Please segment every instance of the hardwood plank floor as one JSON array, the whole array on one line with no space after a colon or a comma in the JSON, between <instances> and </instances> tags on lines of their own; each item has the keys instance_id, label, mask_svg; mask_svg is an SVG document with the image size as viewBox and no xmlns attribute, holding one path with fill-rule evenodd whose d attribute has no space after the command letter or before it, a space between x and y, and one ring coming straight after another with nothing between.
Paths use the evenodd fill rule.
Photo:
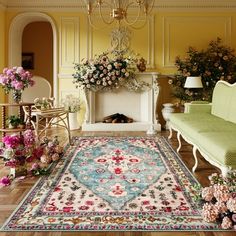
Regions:
<instances>
[{"instance_id":1,"label":"hardwood plank floor","mask_svg":"<svg viewBox=\"0 0 236 236\"><path fill-rule=\"evenodd\" d=\"M70 236L74 235L87 236L167 236L171 235L182 236L231 236L236 235L236 232L175 232L170 232L1 232L0 236ZM10 186L6 187L0 189L0 225L2 225L29 191L38 179L37 177L25 179L19 182L13 182ZM200 183L204 186L209 184L207 177L211 174L215 172L219 172L219 170L211 165L202 158L201 158L199 153L199 165L194 175ZM141 136L147 135L143 132L87 132L73 131L71 136ZM190 170L194 164L194 159L192 155L192 146L183 141L183 145L181 150L180 155L183 161ZM66 133L61 129L53 129L50 133L50 135L58 135L61 143L67 143ZM2 159L0 162L0 178L8 173L8 168L4 167ZM172 147L176 150L178 143L174 133L174 137L170 141ZM168 136L169 132L163 131L157 135Z\"/></svg>"}]
</instances>

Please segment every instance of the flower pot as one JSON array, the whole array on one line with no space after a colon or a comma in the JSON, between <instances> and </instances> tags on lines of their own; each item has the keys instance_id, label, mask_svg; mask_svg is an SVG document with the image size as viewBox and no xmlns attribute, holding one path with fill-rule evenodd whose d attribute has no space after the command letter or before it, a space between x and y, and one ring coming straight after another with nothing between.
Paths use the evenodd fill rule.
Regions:
<instances>
[{"instance_id":1,"label":"flower pot","mask_svg":"<svg viewBox=\"0 0 236 236\"><path fill-rule=\"evenodd\" d=\"M77 112L73 112L75 113L69 113L69 120L70 130L75 130L80 128L80 125L78 123L77 116Z\"/></svg>"}]
</instances>

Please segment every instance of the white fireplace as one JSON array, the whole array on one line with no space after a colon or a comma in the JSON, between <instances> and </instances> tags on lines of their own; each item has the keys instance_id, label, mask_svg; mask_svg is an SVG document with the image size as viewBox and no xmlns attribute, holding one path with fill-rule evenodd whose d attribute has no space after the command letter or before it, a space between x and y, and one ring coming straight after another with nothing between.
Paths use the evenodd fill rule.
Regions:
<instances>
[{"instance_id":1,"label":"white fireplace","mask_svg":"<svg viewBox=\"0 0 236 236\"><path fill-rule=\"evenodd\" d=\"M142 92L133 92L123 88L117 91L101 92L90 92L86 93L85 99L86 103L86 113L84 122L82 126L82 131L147 131L151 134L155 132L161 130L161 126L158 121L156 110L159 92L158 77L158 73L154 72L146 72L137 74L137 79L143 81L147 82L152 85L152 88ZM117 113L121 113L125 115L134 119L134 123L102 123L103 118L110 115L114 114Z\"/></svg>"}]
</instances>

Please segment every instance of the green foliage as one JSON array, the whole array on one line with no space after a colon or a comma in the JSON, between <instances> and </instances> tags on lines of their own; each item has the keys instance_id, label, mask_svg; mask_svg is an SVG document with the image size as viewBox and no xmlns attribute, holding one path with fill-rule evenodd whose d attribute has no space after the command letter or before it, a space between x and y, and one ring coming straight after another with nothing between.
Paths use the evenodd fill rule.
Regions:
<instances>
[{"instance_id":1,"label":"green foliage","mask_svg":"<svg viewBox=\"0 0 236 236\"><path fill-rule=\"evenodd\" d=\"M221 39L218 37L216 41L211 41L208 46L206 50L198 51L191 46L187 52L187 56L183 59L176 57L175 64L177 68L177 73L174 78L169 80L169 84L171 84L173 89L173 95L180 100L180 102L184 101L185 102L195 100L202 100L211 101L212 95L213 90L218 80L224 80L230 83L236 82L236 57L234 53L234 50L229 47L225 46L221 44ZM187 76L202 76L203 89L190 89L184 88L185 81Z\"/></svg>"}]
</instances>

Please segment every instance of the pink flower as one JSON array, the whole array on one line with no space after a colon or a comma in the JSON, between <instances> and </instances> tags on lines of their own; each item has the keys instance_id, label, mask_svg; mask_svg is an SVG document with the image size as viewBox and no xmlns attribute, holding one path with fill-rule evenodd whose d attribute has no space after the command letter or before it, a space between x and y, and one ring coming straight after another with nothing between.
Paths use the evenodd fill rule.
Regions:
<instances>
[{"instance_id":1,"label":"pink flower","mask_svg":"<svg viewBox=\"0 0 236 236\"><path fill-rule=\"evenodd\" d=\"M224 217L222 221L221 227L224 229L230 229L232 226L232 222L229 217Z\"/></svg>"},{"instance_id":2,"label":"pink flower","mask_svg":"<svg viewBox=\"0 0 236 236\"><path fill-rule=\"evenodd\" d=\"M11 180L6 176L2 177L0 180L0 184L4 186L7 186L11 184Z\"/></svg>"},{"instance_id":3,"label":"pink flower","mask_svg":"<svg viewBox=\"0 0 236 236\"><path fill-rule=\"evenodd\" d=\"M236 213L236 198L232 198L232 196L227 202L227 204L226 202L227 207L231 212Z\"/></svg>"},{"instance_id":4,"label":"pink flower","mask_svg":"<svg viewBox=\"0 0 236 236\"><path fill-rule=\"evenodd\" d=\"M229 190L228 186L224 185L215 184L213 187L214 191L214 196L217 200L218 201L222 202L226 202L229 198L230 197Z\"/></svg>"},{"instance_id":5,"label":"pink flower","mask_svg":"<svg viewBox=\"0 0 236 236\"><path fill-rule=\"evenodd\" d=\"M202 193L201 193L204 200L209 201L211 201L213 197L213 187L206 187L202 189Z\"/></svg>"},{"instance_id":6,"label":"pink flower","mask_svg":"<svg viewBox=\"0 0 236 236\"><path fill-rule=\"evenodd\" d=\"M21 139L15 134L14 134L10 136L5 136L2 141L3 141L3 142L7 148L17 148L15 147L19 146Z\"/></svg>"},{"instance_id":7,"label":"pink flower","mask_svg":"<svg viewBox=\"0 0 236 236\"><path fill-rule=\"evenodd\" d=\"M228 210L225 203L223 202L216 202L215 205L216 208L219 213L224 213Z\"/></svg>"},{"instance_id":8,"label":"pink flower","mask_svg":"<svg viewBox=\"0 0 236 236\"><path fill-rule=\"evenodd\" d=\"M215 206L211 203L205 203L203 206L202 213L203 219L208 222L215 222L218 217L218 212Z\"/></svg>"}]
</instances>

